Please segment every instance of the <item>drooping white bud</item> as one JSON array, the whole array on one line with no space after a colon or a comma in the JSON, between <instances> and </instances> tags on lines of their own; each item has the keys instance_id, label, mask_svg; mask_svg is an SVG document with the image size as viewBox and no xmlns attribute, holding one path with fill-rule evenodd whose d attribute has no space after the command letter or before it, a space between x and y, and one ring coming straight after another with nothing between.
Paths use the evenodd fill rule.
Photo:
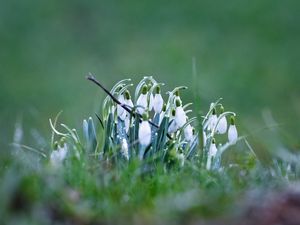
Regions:
<instances>
[{"instance_id":1,"label":"drooping white bud","mask_svg":"<svg viewBox=\"0 0 300 225\"><path fill-rule=\"evenodd\" d=\"M140 124L139 129L138 135L140 144L143 146L148 146L150 144L151 140L151 130L150 125L148 121L143 120Z\"/></svg>"},{"instance_id":2,"label":"drooping white bud","mask_svg":"<svg viewBox=\"0 0 300 225\"><path fill-rule=\"evenodd\" d=\"M185 127L184 131L184 135L187 142L188 140L188 142L193 140L193 135L194 137L193 132L193 128L189 123L189 125Z\"/></svg>"},{"instance_id":3,"label":"drooping white bud","mask_svg":"<svg viewBox=\"0 0 300 225\"><path fill-rule=\"evenodd\" d=\"M227 130L227 121L225 116L223 116L219 121L219 122L216 129L217 131L217 133L221 134L225 134Z\"/></svg>"},{"instance_id":4,"label":"drooping white bud","mask_svg":"<svg viewBox=\"0 0 300 225\"><path fill-rule=\"evenodd\" d=\"M237 141L238 137L238 133L235 125L230 125L228 131L228 139L230 143L235 143Z\"/></svg>"},{"instance_id":5,"label":"drooping white bud","mask_svg":"<svg viewBox=\"0 0 300 225\"><path fill-rule=\"evenodd\" d=\"M215 108L213 108L212 113L209 117L208 128L208 130L212 130L216 125L218 118L216 114L216 112Z\"/></svg>"},{"instance_id":6,"label":"drooping white bud","mask_svg":"<svg viewBox=\"0 0 300 225\"><path fill-rule=\"evenodd\" d=\"M146 111L147 107L147 95L145 94L141 94L138 99L136 105L137 103L137 110L139 114L143 114Z\"/></svg>"},{"instance_id":7,"label":"drooping white bud","mask_svg":"<svg viewBox=\"0 0 300 225\"><path fill-rule=\"evenodd\" d=\"M187 119L187 117L185 112L179 100L177 100L176 103L175 119L176 125L177 125L179 129L180 128L186 123Z\"/></svg>"},{"instance_id":8,"label":"drooping white bud","mask_svg":"<svg viewBox=\"0 0 300 225\"><path fill-rule=\"evenodd\" d=\"M124 157L128 160L129 160L128 147L128 146L127 142L125 138L122 139L121 148L121 152Z\"/></svg>"},{"instance_id":9,"label":"drooping white bud","mask_svg":"<svg viewBox=\"0 0 300 225\"><path fill-rule=\"evenodd\" d=\"M162 94L155 94L153 102L153 106L155 113L160 113L162 111L163 105L164 104L163 99L161 95Z\"/></svg>"},{"instance_id":10,"label":"drooping white bud","mask_svg":"<svg viewBox=\"0 0 300 225\"><path fill-rule=\"evenodd\" d=\"M238 134L235 124L235 120L234 116L231 116L230 119L230 125L228 131L228 139L230 143L234 143L236 142L238 138Z\"/></svg>"},{"instance_id":11,"label":"drooping white bud","mask_svg":"<svg viewBox=\"0 0 300 225\"><path fill-rule=\"evenodd\" d=\"M213 142L212 142L209 150L209 153L212 157L216 157L215 156L217 153L217 148L215 143Z\"/></svg>"}]
</instances>

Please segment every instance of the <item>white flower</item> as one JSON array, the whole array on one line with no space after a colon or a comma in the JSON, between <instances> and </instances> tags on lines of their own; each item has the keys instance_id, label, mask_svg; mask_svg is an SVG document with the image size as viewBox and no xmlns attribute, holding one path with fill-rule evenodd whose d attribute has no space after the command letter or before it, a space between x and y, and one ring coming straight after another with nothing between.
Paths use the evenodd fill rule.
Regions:
<instances>
[{"instance_id":1,"label":"white flower","mask_svg":"<svg viewBox=\"0 0 300 225\"><path fill-rule=\"evenodd\" d=\"M216 129L217 131L217 133L221 134L225 134L227 130L227 121L225 116L223 116L219 121L219 122Z\"/></svg>"},{"instance_id":2,"label":"white flower","mask_svg":"<svg viewBox=\"0 0 300 225\"><path fill-rule=\"evenodd\" d=\"M209 150L209 154L211 157L215 157L215 156L217 153L217 148L215 143L213 142L212 142Z\"/></svg>"},{"instance_id":3,"label":"white flower","mask_svg":"<svg viewBox=\"0 0 300 225\"><path fill-rule=\"evenodd\" d=\"M137 104L137 110L139 114L143 114L147 108L147 94L143 94L143 92L139 97L136 104Z\"/></svg>"},{"instance_id":4,"label":"white flower","mask_svg":"<svg viewBox=\"0 0 300 225\"><path fill-rule=\"evenodd\" d=\"M126 116L126 112L123 107L118 104L117 107L117 115L121 118L119 119L124 120ZM124 96L122 95L120 95L118 99L121 104L124 104L125 102Z\"/></svg>"},{"instance_id":5,"label":"white flower","mask_svg":"<svg viewBox=\"0 0 300 225\"><path fill-rule=\"evenodd\" d=\"M163 99L161 95L162 94L156 93L158 94L155 94L153 101L153 106L155 113L160 113L162 111L163 105Z\"/></svg>"},{"instance_id":6,"label":"white flower","mask_svg":"<svg viewBox=\"0 0 300 225\"><path fill-rule=\"evenodd\" d=\"M143 121L140 123L138 135L140 144L143 146L148 146L150 144L151 140L151 130L150 125L148 121Z\"/></svg>"},{"instance_id":7,"label":"white flower","mask_svg":"<svg viewBox=\"0 0 300 225\"><path fill-rule=\"evenodd\" d=\"M122 139L121 148L121 152L124 157L128 160L129 160L128 147L128 146L127 142L125 138Z\"/></svg>"},{"instance_id":8,"label":"white flower","mask_svg":"<svg viewBox=\"0 0 300 225\"><path fill-rule=\"evenodd\" d=\"M234 143L236 142L238 137L238 133L236 127L236 126L231 124L229 127L228 132L228 139L230 143Z\"/></svg>"},{"instance_id":9,"label":"white flower","mask_svg":"<svg viewBox=\"0 0 300 225\"><path fill-rule=\"evenodd\" d=\"M187 119L186 113L184 111L182 107L183 106L180 106L176 107L175 119L176 123L179 128L183 126L186 123Z\"/></svg>"},{"instance_id":10,"label":"white flower","mask_svg":"<svg viewBox=\"0 0 300 225\"><path fill-rule=\"evenodd\" d=\"M209 116L208 129L209 130L213 130L213 128L214 128L216 124L218 119L216 114L212 114Z\"/></svg>"},{"instance_id":11,"label":"white flower","mask_svg":"<svg viewBox=\"0 0 300 225\"><path fill-rule=\"evenodd\" d=\"M184 134L185 138L188 142L193 140L193 135L194 137L193 132L193 128L189 123L189 125L185 127L184 132Z\"/></svg>"},{"instance_id":12,"label":"white flower","mask_svg":"<svg viewBox=\"0 0 300 225\"><path fill-rule=\"evenodd\" d=\"M215 140L213 139L209 149L208 155L206 168L209 170L210 170L212 161L213 161L213 159L216 155L218 150L217 149L215 142Z\"/></svg>"},{"instance_id":13,"label":"white flower","mask_svg":"<svg viewBox=\"0 0 300 225\"><path fill-rule=\"evenodd\" d=\"M50 161L53 166L57 167L57 166L61 165L61 164L65 158L67 154L67 144L63 144L65 145L62 147L58 146L58 149L53 151L52 152L50 156Z\"/></svg>"}]
</instances>

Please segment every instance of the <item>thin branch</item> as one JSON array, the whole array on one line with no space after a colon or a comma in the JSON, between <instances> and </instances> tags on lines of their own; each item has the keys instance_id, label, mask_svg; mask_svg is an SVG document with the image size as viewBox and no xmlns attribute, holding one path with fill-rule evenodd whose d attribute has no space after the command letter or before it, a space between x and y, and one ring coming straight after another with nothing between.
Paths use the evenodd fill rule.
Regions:
<instances>
[{"instance_id":1,"label":"thin branch","mask_svg":"<svg viewBox=\"0 0 300 225\"><path fill-rule=\"evenodd\" d=\"M125 110L129 113L133 115L134 118L136 114L141 122L142 115L138 114L140 113L133 112L127 105L120 102L116 97L111 94L109 90L108 90L97 80L96 79L92 74L90 74L86 76L86 80L87 79L91 81L101 88L115 103L119 105ZM159 129L159 126L151 121L148 121L150 125L151 125ZM166 135L169 137L167 138L172 139L172 137L168 134Z\"/></svg>"}]
</instances>

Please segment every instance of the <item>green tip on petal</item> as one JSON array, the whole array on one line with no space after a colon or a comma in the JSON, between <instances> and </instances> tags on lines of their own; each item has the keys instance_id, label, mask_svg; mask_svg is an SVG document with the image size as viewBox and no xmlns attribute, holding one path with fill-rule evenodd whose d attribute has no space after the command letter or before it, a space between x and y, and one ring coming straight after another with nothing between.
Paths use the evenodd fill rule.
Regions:
<instances>
[{"instance_id":1,"label":"green tip on petal","mask_svg":"<svg viewBox=\"0 0 300 225\"><path fill-rule=\"evenodd\" d=\"M171 114L172 112L172 116L175 116L176 112L175 108L174 110L173 108Z\"/></svg>"},{"instance_id":2,"label":"green tip on petal","mask_svg":"<svg viewBox=\"0 0 300 225\"><path fill-rule=\"evenodd\" d=\"M163 105L162 111L165 112L166 110L166 108L167 106L165 102Z\"/></svg>"},{"instance_id":3,"label":"green tip on petal","mask_svg":"<svg viewBox=\"0 0 300 225\"><path fill-rule=\"evenodd\" d=\"M155 91L156 94L160 94L160 86L156 86Z\"/></svg>"},{"instance_id":4,"label":"green tip on petal","mask_svg":"<svg viewBox=\"0 0 300 225\"><path fill-rule=\"evenodd\" d=\"M216 109L214 107L212 110L212 115L216 115Z\"/></svg>"},{"instance_id":5,"label":"green tip on petal","mask_svg":"<svg viewBox=\"0 0 300 225\"><path fill-rule=\"evenodd\" d=\"M236 117L232 116L230 118L230 123L231 125L235 125L235 118Z\"/></svg>"},{"instance_id":6,"label":"green tip on petal","mask_svg":"<svg viewBox=\"0 0 300 225\"><path fill-rule=\"evenodd\" d=\"M222 104L220 107L220 112L221 114L224 113L225 110Z\"/></svg>"},{"instance_id":7,"label":"green tip on petal","mask_svg":"<svg viewBox=\"0 0 300 225\"><path fill-rule=\"evenodd\" d=\"M179 90L176 90L175 94L178 98L180 94L179 91Z\"/></svg>"},{"instance_id":8,"label":"green tip on petal","mask_svg":"<svg viewBox=\"0 0 300 225\"><path fill-rule=\"evenodd\" d=\"M66 141L66 138L64 137L62 137L59 142L59 146L62 147L63 147Z\"/></svg>"},{"instance_id":9,"label":"green tip on petal","mask_svg":"<svg viewBox=\"0 0 300 225\"><path fill-rule=\"evenodd\" d=\"M127 89L124 93L125 99L129 100L130 99L131 99L130 93Z\"/></svg>"},{"instance_id":10,"label":"green tip on petal","mask_svg":"<svg viewBox=\"0 0 300 225\"><path fill-rule=\"evenodd\" d=\"M142 90L142 94L145 94L143 95L147 94L148 90L148 89L147 85L143 85Z\"/></svg>"},{"instance_id":11,"label":"green tip on petal","mask_svg":"<svg viewBox=\"0 0 300 225\"><path fill-rule=\"evenodd\" d=\"M214 137L212 140L212 144L215 144L216 142Z\"/></svg>"},{"instance_id":12,"label":"green tip on petal","mask_svg":"<svg viewBox=\"0 0 300 225\"><path fill-rule=\"evenodd\" d=\"M142 115L143 121L147 121L148 119L148 113L145 113Z\"/></svg>"},{"instance_id":13,"label":"green tip on petal","mask_svg":"<svg viewBox=\"0 0 300 225\"><path fill-rule=\"evenodd\" d=\"M57 150L58 148L58 143L59 142L55 141L53 146L54 150Z\"/></svg>"},{"instance_id":14,"label":"green tip on petal","mask_svg":"<svg viewBox=\"0 0 300 225\"><path fill-rule=\"evenodd\" d=\"M181 103L179 99L177 99L175 103L176 104L176 108L177 107L181 106Z\"/></svg>"}]
</instances>

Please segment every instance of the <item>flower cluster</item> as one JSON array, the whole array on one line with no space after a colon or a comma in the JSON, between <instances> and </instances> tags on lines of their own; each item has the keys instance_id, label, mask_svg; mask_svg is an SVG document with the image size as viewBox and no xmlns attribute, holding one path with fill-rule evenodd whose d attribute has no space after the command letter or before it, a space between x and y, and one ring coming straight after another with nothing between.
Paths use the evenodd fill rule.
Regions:
<instances>
[{"instance_id":1,"label":"flower cluster","mask_svg":"<svg viewBox=\"0 0 300 225\"><path fill-rule=\"evenodd\" d=\"M132 85L129 79L123 80L119 82L109 91L103 88L102 84L98 84L108 95L103 104L102 112L106 133L104 138L103 155L117 146L119 146L121 157L128 160L134 157L141 159L145 159L151 156L158 156L166 160L169 154L168 151L171 147L176 149L175 159L183 163L183 158L191 157L195 152L198 141L197 134L192 124L196 122L196 118L190 118L186 115L191 112L188 108L191 104L183 105L180 96L180 91L187 87L178 87L171 91L166 92L166 96L162 96L162 91L163 83L159 83L152 77L144 77L136 87L133 98L129 90ZM95 82L94 78L89 78Z\"/></svg>"},{"instance_id":2,"label":"flower cluster","mask_svg":"<svg viewBox=\"0 0 300 225\"><path fill-rule=\"evenodd\" d=\"M219 156L225 149L223 146L227 147L236 143L238 139L238 134L237 129L235 123L235 113L231 112L225 112L223 105L218 102L216 103L212 103L210 109L209 113L204 118L203 123L203 136L204 150L206 146L207 152L207 157L206 168L211 170L212 162L218 163L218 152L220 152ZM215 135L225 135L227 131L228 142L224 145L220 144L219 151L216 145ZM227 116L230 116L230 123L228 127ZM217 116L217 109L219 109L220 114Z\"/></svg>"},{"instance_id":3,"label":"flower cluster","mask_svg":"<svg viewBox=\"0 0 300 225\"><path fill-rule=\"evenodd\" d=\"M85 139L85 144L82 144L78 135L75 129L70 129L66 125L61 124L67 131L67 133L59 132L55 127L56 120L53 125L50 119L51 126L54 133L72 142L77 150L73 155L80 159L85 150L91 154L98 156L102 159L107 160L121 159L127 161L134 159L150 161L153 163L162 162L168 165L176 165L183 166L186 160L197 160L208 169L214 168L218 168L222 152L231 145L236 143L238 136L235 124L235 113L231 112L225 112L223 106L218 102L212 103L209 111L203 118L202 122L196 117L190 117L187 115L193 111L189 108L193 103L183 104L179 93L187 87L183 86L177 87L163 95L162 91L164 84L158 82L152 77L144 77L138 84L133 93L131 90L133 85L130 79L120 80L111 90L107 90L103 85L92 76L88 76L87 79L98 85L107 95L103 102L102 111L101 116L96 115L102 127L97 134L92 117L83 121L83 131ZM67 149L67 145L61 145L58 149L52 152L51 157L52 164L60 164L66 157ZM228 142L223 145L222 144L216 145L217 136L227 134L228 136ZM227 120L230 116L229 126Z\"/></svg>"}]
</instances>

